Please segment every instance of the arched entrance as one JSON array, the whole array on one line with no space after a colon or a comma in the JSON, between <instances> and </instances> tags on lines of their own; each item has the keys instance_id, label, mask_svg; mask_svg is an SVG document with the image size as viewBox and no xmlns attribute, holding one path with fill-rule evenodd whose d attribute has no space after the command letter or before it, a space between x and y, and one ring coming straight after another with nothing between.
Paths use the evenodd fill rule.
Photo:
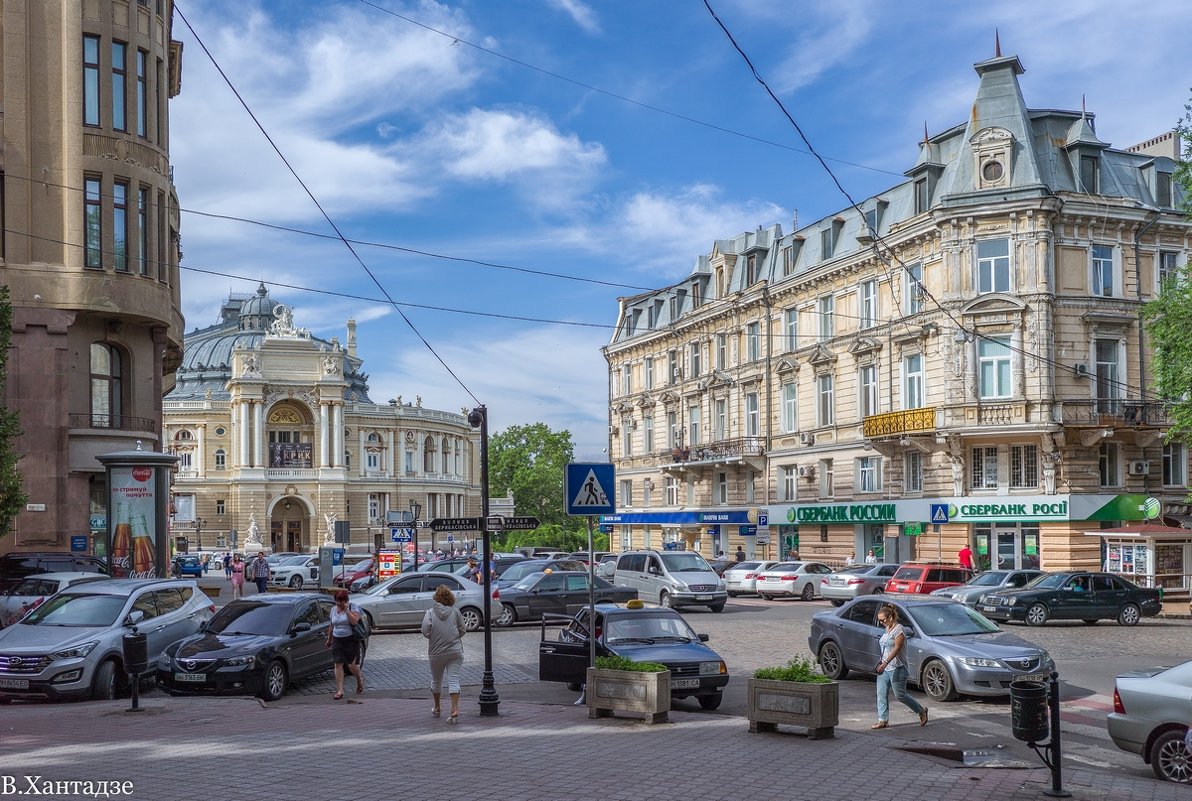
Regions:
<instances>
[{"instance_id":1,"label":"arched entrance","mask_svg":"<svg viewBox=\"0 0 1192 801\"><path fill-rule=\"evenodd\" d=\"M269 545L274 552L285 551L306 553L308 539L310 514L305 502L295 497L283 497L276 502L271 510L269 523L270 539Z\"/></svg>"}]
</instances>

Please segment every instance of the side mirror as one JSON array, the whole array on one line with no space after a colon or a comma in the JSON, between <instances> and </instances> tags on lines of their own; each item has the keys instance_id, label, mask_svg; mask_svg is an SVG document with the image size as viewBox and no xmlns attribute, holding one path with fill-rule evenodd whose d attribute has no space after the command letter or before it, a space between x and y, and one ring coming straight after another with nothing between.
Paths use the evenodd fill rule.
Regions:
<instances>
[{"instance_id":1,"label":"side mirror","mask_svg":"<svg viewBox=\"0 0 1192 801\"><path fill-rule=\"evenodd\" d=\"M200 622L198 630L201 632L206 632L209 627L209 621L203 620L205 621Z\"/></svg>"},{"instance_id":2,"label":"side mirror","mask_svg":"<svg viewBox=\"0 0 1192 801\"><path fill-rule=\"evenodd\" d=\"M916 636L916 631L912 628L904 624L903 623L904 636L908 639L912 637Z\"/></svg>"},{"instance_id":3,"label":"side mirror","mask_svg":"<svg viewBox=\"0 0 1192 801\"><path fill-rule=\"evenodd\" d=\"M656 565L651 565L647 571L652 575L659 575L661 571Z\"/></svg>"},{"instance_id":4,"label":"side mirror","mask_svg":"<svg viewBox=\"0 0 1192 801\"><path fill-rule=\"evenodd\" d=\"M699 642L708 642L710 638L708 634L701 633L697 635Z\"/></svg>"},{"instance_id":5,"label":"side mirror","mask_svg":"<svg viewBox=\"0 0 1192 801\"><path fill-rule=\"evenodd\" d=\"M301 633L310 631L312 628L311 623L303 621L295 624L291 629L291 636L295 636Z\"/></svg>"},{"instance_id":6,"label":"side mirror","mask_svg":"<svg viewBox=\"0 0 1192 801\"><path fill-rule=\"evenodd\" d=\"M125 626L136 626L145 618L145 613L140 610L133 610L127 616L124 623Z\"/></svg>"}]
</instances>

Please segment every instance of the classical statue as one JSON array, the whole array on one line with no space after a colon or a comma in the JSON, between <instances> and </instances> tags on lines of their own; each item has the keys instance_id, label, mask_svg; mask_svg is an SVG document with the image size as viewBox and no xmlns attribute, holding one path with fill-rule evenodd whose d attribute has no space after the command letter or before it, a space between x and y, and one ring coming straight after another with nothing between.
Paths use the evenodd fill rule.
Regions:
<instances>
[{"instance_id":1,"label":"classical statue","mask_svg":"<svg viewBox=\"0 0 1192 801\"><path fill-rule=\"evenodd\" d=\"M323 514L326 524L326 528L324 534L324 544L329 545L334 544L334 532L337 515L335 511Z\"/></svg>"},{"instance_id":2,"label":"classical statue","mask_svg":"<svg viewBox=\"0 0 1192 801\"><path fill-rule=\"evenodd\" d=\"M255 517L255 513L251 513L244 547L246 553L254 551L258 551L262 549L262 544L258 525Z\"/></svg>"},{"instance_id":3,"label":"classical statue","mask_svg":"<svg viewBox=\"0 0 1192 801\"><path fill-rule=\"evenodd\" d=\"M260 366L258 356L253 353L248 353L244 359L242 375L246 376L259 374Z\"/></svg>"},{"instance_id":4,"label":"classical statue","mask_svg":"<svg viewBox=\"0 0 1192 801\"><path fill-rule=\"evenodd\" d=\"M323 362L323 370L326 375L334 375L338 373L339 369L339 364L338 360L334 354L324 357Z\"/></svg>"}]
</instances>

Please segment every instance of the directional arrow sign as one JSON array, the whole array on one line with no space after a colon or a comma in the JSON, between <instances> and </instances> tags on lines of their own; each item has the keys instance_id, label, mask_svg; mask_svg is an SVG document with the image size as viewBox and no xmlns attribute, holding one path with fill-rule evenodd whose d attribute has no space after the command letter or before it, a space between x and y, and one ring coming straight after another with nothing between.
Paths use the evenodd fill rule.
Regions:
<instances>
[{"instance_id":1,"label":"directional arrow sign","mask_svg":"<svg viewBox=\"0 0 1192 801\"><path fill-rule=\"evenodd\" d=\"M531 516L505 516L503 525L506 530L532 530L537 528L540 524L539 518Z\"/></svg>"},{"instance_id":2,"label":"directional arrow sign","mask_svg":"<svg viewBox=\"0 0 1192 801\"><path fill-rule=\"evenodd\" d=\"M478 517L466 517L464 518L436 518L430 521L430 528L434 531L480 531L482 527L482 519Z\"/></svg>"},{"instance_id":3,"label":"directional arrow sign","mask_svg":"<svg viewBox=\"0 0 1192 801\"><path fill-rule=\"evenodd\" d=\"M500 532L504 530L505 526L505 517L498 515L490 516L486 519L486 524L489 531Z\"/></svg>"}]
</instances>

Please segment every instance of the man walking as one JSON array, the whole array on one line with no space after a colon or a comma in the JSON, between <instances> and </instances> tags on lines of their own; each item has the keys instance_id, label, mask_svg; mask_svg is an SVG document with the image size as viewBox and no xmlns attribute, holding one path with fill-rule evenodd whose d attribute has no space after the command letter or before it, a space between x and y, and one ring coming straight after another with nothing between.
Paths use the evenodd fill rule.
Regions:
<instances>
[{"instance_id":1,"label":"man walking","mask_svg":"<svg viewBox=\"0 0 1192 801\"><path fill-rule=\"evenodd\" d=\"M968 543L965 543L959 552L958 556L960 564L970 570L974 569L973 555Z\"/></svg>"},{"instance_id":2,"label":"man walking","mask_svg":"<svg viewBox=\"0 0 1192 801\"><path fill-rule=\"evenodd\" d=\"M252 562L249 567L252 576L256 584L258 593L266 593L269 576L269 565L262 550Z\"/></svg>"}]
</instances>

